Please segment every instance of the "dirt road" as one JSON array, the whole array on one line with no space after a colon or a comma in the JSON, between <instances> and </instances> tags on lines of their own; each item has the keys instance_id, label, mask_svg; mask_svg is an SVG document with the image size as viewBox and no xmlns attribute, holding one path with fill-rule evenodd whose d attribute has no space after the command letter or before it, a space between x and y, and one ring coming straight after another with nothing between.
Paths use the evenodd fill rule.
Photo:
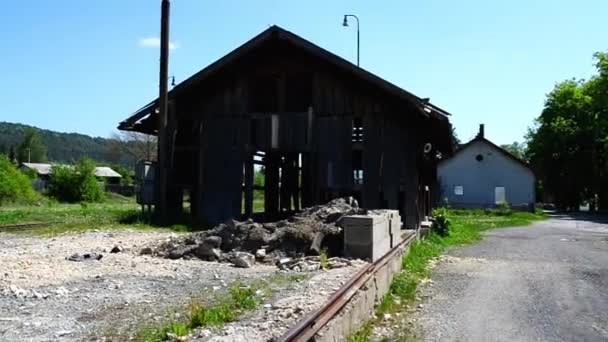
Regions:
<instances>
[{"instance_id":1,"label":"dirt road","mask_svg":"<svg viewBox=\"0 0 608 342\"><path fill-rule=\"evenodd\" d=\"M417 324L425 341L608 341L608 221L582 217L557 216L529 227L499 229L489 232L482 242L475 245L451 250L436 267L432 275L433 282L422 285L421 294L424 299L416 317Z\"/></svg>"}]
</instances>

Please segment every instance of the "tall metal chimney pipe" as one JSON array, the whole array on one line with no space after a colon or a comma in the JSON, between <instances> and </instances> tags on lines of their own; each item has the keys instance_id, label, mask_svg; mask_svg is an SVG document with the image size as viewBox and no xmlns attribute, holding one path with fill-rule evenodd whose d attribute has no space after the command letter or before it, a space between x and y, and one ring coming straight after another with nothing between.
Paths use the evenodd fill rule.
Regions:
<instances>
[{"instance_id":1,"label":"tall metal chimney pipe","mask_svg":"<svg viewBox=\"0 0 608 342\"><path fill-rule=\"evenodd\" d=\"M485 126L484 124L480 124L479 127L478 138L485 138Z\"/></svg>"}]
</instances>

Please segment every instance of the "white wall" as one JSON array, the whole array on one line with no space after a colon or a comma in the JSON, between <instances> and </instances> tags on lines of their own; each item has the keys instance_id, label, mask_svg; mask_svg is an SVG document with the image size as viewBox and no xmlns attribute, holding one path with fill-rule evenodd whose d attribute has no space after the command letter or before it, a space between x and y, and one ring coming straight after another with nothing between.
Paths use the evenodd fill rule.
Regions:
<instances>
[{"instance_id":1,"label":"white wall","mask_svg":"<svg viewBox=\"0 0 608 342\"><path fill-rule=\"evenodd\" d=\"M504 155L493 146L481 140L470 143L464 150L459 152L450 159L440 163L438 167L438 174L442 192L439 200L443 202L446 197L450 205L465 207L480 207L495 205L495 187L505 187L506 201L510 204L516 206L535 202L535 177L531 170ZM454 194L454 186L463 186L463 196L458 196ZM482 161L475 160L478 155L484 156Z\"/></svg>"}]
</instances>

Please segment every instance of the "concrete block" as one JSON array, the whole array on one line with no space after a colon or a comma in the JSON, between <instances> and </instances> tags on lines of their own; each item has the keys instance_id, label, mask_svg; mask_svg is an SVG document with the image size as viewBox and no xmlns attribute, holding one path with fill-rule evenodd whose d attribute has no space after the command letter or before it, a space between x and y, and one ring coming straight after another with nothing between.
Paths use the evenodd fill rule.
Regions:
<instances>
[{"instance_id":1,"label":"concrete block","mask_svg":"<svg viewBox=\"0 0 608 342\"><path fill-rule=\"evenodd\" d=\"M349 257L356 258L365 259L369 260L373 262L379 259L387 253L391 249L390 243L391 241L389 235L380 241L376 241L365 244L346 243L346 239L344 246L344 254Z\"/></svg>"},{"instance_id":2,"label":"concrete block","mask_svg":"<svg viewBox=\"0 0 608 342\"><path fill-rule=\"evenodd\" d=\"M382 216L372 216L355 215L351 216L347 216L342 219L342 226L344 230L344 241L345 245L355 244L358 245L365 245L389 238L388 220Z\"/></svg>"},{"instance_id":3,"label":"concrete block","mask_svg":"<svg viewBox=\"0 0 608 342\"><path fill-rule=\"evenodd\" d=\"M389 220L389 232L391 240L391 248L394 247L399 244L402 240L402 230L401 232L402 223L399 216L395 217L394 217Z\"/></svg>"},{"instance_id":4,"label":"concrete block","mask_svg":"<svg viewBox=\"0 0 608 342\"><path fill-rule=\"evenodd\" d=\"M341 222L343 225L354 226L364 226L377 225L386 223L388 218L383 215L351 215L342 217Z\"/></svg>"}]
</instances>

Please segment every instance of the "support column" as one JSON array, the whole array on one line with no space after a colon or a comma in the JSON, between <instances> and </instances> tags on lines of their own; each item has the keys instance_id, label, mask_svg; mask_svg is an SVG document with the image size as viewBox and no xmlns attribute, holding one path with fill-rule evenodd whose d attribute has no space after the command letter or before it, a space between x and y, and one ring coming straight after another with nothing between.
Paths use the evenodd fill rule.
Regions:
<instances>
[{"instance_id":1,"label":"support column","mask_svg":"<svg viewBox=\"0 0 608 342\"><path fill-rule=\"evenodd\" d=\"M244 164L244 178L245 176L244 182L245 186L244 191L244 195L245 217L250 218L253 213L253 191L254 175L254 171L253 156L249 155L246 160Z\"/></svg>"}]
</instances>

